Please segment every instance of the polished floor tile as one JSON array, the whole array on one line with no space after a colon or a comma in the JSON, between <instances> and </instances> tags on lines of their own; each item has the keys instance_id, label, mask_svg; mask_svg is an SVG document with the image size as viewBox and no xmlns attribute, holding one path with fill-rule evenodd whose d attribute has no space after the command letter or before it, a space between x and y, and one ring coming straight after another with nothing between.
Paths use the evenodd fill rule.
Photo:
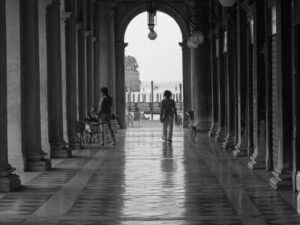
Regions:
<instances>
[{"instance_id":1,"label":"polished floor tile","mask_svg":"<svg viewBox=\"0 0 300 225\"><path fill-rule=\"evenodd\" d=\"M259 225L300 224L300 218L293 206L277 192L272 190L267 182L258 172L247 169L246 165L222 150L220 146L210 141L206 134L199 134L196 143L191 143L189 135L176 127L173 144L161 142L161 129L157 125L147 128L135 128L118 132L118 145L101 147L94 145L89 149L74 152L74 157L60 161L51 171L37 174L29 180L24 183L22 188L17 192L0 195L0 224L15 225L31 225L35 224L52 225L186 225Z\"/></svg>"}]
</instances>

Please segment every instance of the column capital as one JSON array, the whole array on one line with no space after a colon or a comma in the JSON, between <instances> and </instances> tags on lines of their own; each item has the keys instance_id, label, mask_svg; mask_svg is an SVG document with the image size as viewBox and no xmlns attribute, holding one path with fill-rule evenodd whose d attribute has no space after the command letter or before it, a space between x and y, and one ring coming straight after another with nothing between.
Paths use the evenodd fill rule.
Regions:
<instances>
[{"instance_id":1,"label":"column capital","mask_svg":"<svg viewBox=\"0 0 300 225\"><path fill-rule=\"evenodd\" d=\"M16 170L13 166L12 168L9 164L7 164L7 168L4 168L0 167L0 177L5 177L11 174Z\"/></svg>"},{"instance_id":2,"label":"column capital","mask_svg":"<svg viewBox=\"0 0 300 225\"><path fill-rule=\"evenodd\" d=\"M85 36L86 38L90 36L88 35L91 35L92 31L91 33L91 30L86 30L85 32Z\"/></svg>"},{"instance_id":3,"label":"column capital","mask_svg":"<svg viewBox=\"0 0 300 225\"><path fill-rule=\"evenodd\" d=\"M47 10L45 11L50 10L54 7L60 7L61 3L60 4L60 0L53 0L47 5L46 9Z\"/></svg>"},{"instance_id":4,"label":"column capital","mask_svg":"<svg viewBox=\"0 0 300 225\"><path fill-rule=\"evenodd\" d=\"M187 45L187 41L185 40L182 42L177 43L179 44L179 45L182 49L183 50L189 50L188 46Z\"/></svg>"},{"instance_id":5,"label":"column capital","mask_svg":"<svg viewBox=\"0 0 300 225\"><path fill-rule=\"evenodd\" d=\"M76 30L77 32L83 27L83 23L79 22L76 22Z\"/></svg>"},{"instance_id":6,"label":"column capital","mask_svg":"<svg viewBox=\"0 0 300 225\"><path fill-rule=\"evenodd\" d=\"M124 50L128 45L128 43L120 42L116 42L116 49L120 51Z\"/></svg>"},{"instance_id":7,"label":"column capital","mask_svg":"<svg viewBox=\"0 0 300 225\"><path fill-rule=\"evenodd\" d=\"M72 12L67 12L61 11L60 13L60 17L61 21L67 22L65 21L70 18L72 14Z\"/></svg>"}]
</instances>

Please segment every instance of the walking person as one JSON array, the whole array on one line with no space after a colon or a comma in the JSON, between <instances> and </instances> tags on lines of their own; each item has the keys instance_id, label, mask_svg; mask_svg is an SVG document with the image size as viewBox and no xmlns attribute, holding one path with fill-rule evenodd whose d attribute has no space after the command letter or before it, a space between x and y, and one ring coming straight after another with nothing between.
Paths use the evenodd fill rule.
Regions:
<instances>
[{"instance_id":1,"label":"walking person","mask_svg":"<svg viewBox=\"0 0 300 225\"><path fill-rule=\"evenodd\" d=\"M108 88L104 87L102 87L100 91L101 95L101 97L99 103L98 117L100 121L102 133L102 141L101 145L104 145L105 137L103 132L105 128L104 125L106 124L110 134L112 141L111 145L115 145L115 136L112 127L111 123L111 119L112 115L111 116L112 99L110 95L109 96Z\"/></svg>"},{"instance_id":2,"label":"walking person","mask_svg":"<svg viewBox=\"0 0 300 225\"><path fill-rule=\"evenodd\" d=\"M175 119L176 124L178 120L177 115L177 111L175 103L176 102L172 99L171 98L172 94L171 91L167 90L164 93L164 98L161 103L160 121L163 123L163 134L162 139L163 141L172 142L173 131L174 117Z\"/></svg>"}]
</instances>

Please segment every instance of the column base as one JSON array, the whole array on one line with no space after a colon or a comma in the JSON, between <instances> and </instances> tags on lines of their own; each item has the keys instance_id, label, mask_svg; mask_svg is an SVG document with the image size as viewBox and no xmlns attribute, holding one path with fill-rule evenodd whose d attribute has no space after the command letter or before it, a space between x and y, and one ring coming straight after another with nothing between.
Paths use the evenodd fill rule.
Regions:
<instances>
[{"instance_id":1,"label":"column base","mask_svg":"<svg viewBox=\"0 0 300 225\"><path fill-rule=\"evenodd\" d=\"M68 158L72 157L72 151L69 147L68 149L65 149L55 150L51 152L51 158L57 159L61 159Z\"/></svg>"},{"instance_id":2,"label":"column base","mask_svg":"<svg viewBox=\"0 0 300 225\"><path fill-rule=\"evenodd\" d=\"M209 132L211 126L211 122L198 121L196 124L196 128L197 132L206 133L204 132Z\"/></svg>"},{"instance_id":3,"label":"column base","mask_svg":"<svg viewBox=\"0 0 300 225\"><path fill-rule=\"evenodd\" d=\"M272 172L273 177L269 179L271 187L275 190L280 190L291 189L292 187L292 177L291 173L287 172L283 173L279 173L281 172L275 170L275 171Z\"/></svg>"},{"instance_id":4,"label":"column base","mask_svg":"<svg viewBox=\"0 0 300 225\"><path fill-rule=\"evenodd\" d=\"M225 131L224 129L219 129L219 131L215 137L215 141L218 142L222 143L226 140L226 136Z\"/></svg>"},{"instance_id":5,"label":"column base","mask_svg":"<svg viewBox=\"0 0 300 225\"><path fill-rule=\"evenodd\" d=\"M214 124L211 128L208 134L208 136L214 138L212 137L216 137L219 131L219 128L217 124Z\"/></svg>"},{"instance_id":6,"label":"column base","mask_svg":"<svg viewBox=\"0 0 300 225\"><path fill-rule=\"evenodd\" d=\"M57 158L55 159L64 158L68 158L72 156L72 152L68 145L64 142L60 143L51 143L51 158Z\"/></svg>"},{"instance_id":7,"label":"column base","mask_svg":"<svg viewBox=\"0 0 300 225\"><path fill-rule=\"evenodd\" d=\"M251 156L249 161L248 164L248 168L252 170L257 169L264 169L266 168L265 164L265 160L263 159L256 158L253 156Z\"/></svg>"},{"instance_id":8,"label":"column base","mask_svg":"<svg viewBox=\"0 0 300 225\"><path fill-rule=\"evenodd\" d=\"M10 192L16 190L21 187L21 181L19 176L15 174L11 174L9 175L4 177L0 177L0 192Z\"/></svg>"},{"instance_id":9,"label":"column base","mask_svg":"<svg viewBox=\"0 0 300 225\"><path fill-rule=\"evenodd\" d=\"M44 159L46 158L38 160L37 160L32 161L32 160L26 162L26 172L43 172L51 169L51 160L49 159Z\"/></svg>"},{"instance_id":10,"label":"column base","mask_svg":"<svg viewBox=\"0 0 300 225\"><path fill-rule=\"evenodd\" d=\"M233 152L233 156L236 157L243 157L247 156L247 147L243 147L243 146L236 145L235 148L235 150Z\"/></svg>"},{"instance_id":11,"label":"column base","mask_svg":"<svg viewBox=\"0 0 300 225\"><path fill-rule=\"evenodd\" d=\"M235 149L235 137L230 136L228 137L227 137L225 141L223 143L222 147L229 150L233 149L231 150Z\"/></svg>"},{"instance_id":12,"label":"column base","mask_svg":"<svg viewBox=\"0 0 300 225\"><path fill-rule=\"evenodd\" d=\"M70 142L69 144L69 148L74 150L78 150L82 149L82 148L79 142Z\"/></svg>"}]
</instances>

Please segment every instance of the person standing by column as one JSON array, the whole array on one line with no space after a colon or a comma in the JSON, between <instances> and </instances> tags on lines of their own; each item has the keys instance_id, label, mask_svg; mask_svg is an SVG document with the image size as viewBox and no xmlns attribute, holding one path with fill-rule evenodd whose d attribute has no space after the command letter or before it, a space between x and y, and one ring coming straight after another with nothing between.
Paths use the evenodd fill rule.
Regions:
<instances>
[{"instance_id":1,"label":"person standing by column","mask_svg":"<svg viewBox=\"0 0 300 225\"><path fill-rule=\"evenodd\" d=\"M115 145L115 138L113 130L111 124L111 117L112 99L110 95L109 96L108 88L104 87L102 87L100 91L101 95L101 97L99 103L98 113L98 117L100 121L102 133L102 141L101 145L104 145L105 139L104 132L103 132L105 128L104 125L106 124L111 136L112 140L112 145Z\"/></svg>"},{"instance_id":2,"label":"person standing by column","mask_svg":"<svg viewBox=\"0 0 300 225\"><path fill-rule=\"evenodd\" d=\"M163 132L162 141L172 142L173 129L174 117L177 124L177 111L175 103L173 99L171 99L172 94L171 91L167 90L164 93L164 98L161 103L160 121L163 123Z\"/></svg>"}]
</instances>

